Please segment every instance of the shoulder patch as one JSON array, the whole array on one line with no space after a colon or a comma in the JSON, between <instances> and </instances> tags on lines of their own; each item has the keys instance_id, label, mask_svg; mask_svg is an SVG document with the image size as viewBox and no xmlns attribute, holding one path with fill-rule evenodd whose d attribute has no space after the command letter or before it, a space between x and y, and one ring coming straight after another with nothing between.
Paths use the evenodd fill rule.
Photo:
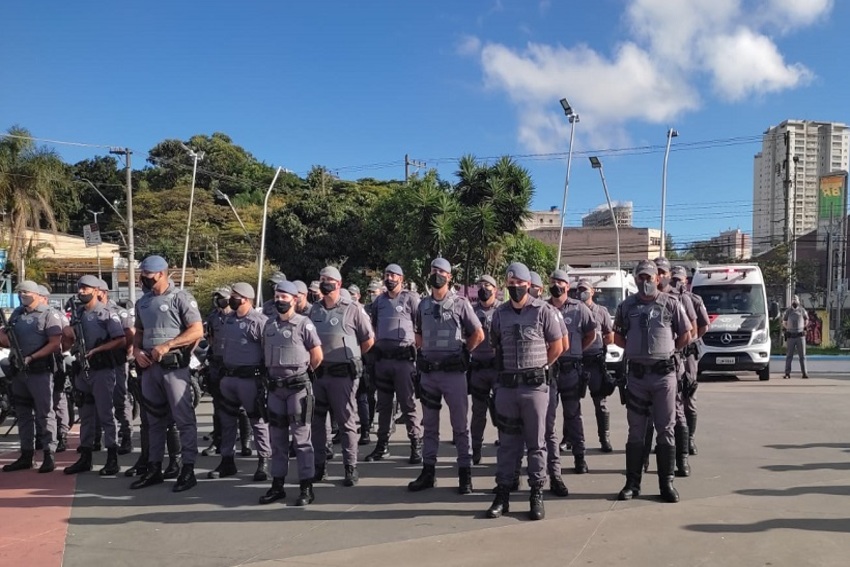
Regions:
<instances>
[{"instance_id":1,"label":"shoulder patch","mask_svg":"<svg viewBox=\"0 0 850 567\"><path fill-rule=\"evenodd\" d=\"M311 331L315 331L316 328L315 327L312 323L307 323L305 326L307 330Z\"/></svg>"},{"instance_id":2,"label":"shoulder patch","mask_svg":"<svg viewBox=\"0 0 850 567\"><path fill-rule=\"evenodd\" d=\"M120 317L123 318L127 318L129 316L127 312L126 311L122 311L120 314Z\"/></svg>"},{"instance_id":3,"label":"shoulder patch","mask_svg":"<svg viewBox=\"0 0 850 567\"><path fill-rule=\"evenodd\" d=\"M193 300L191 301L190 302L190 306L197 309L198 307L197 301Z\"/></svg>"},{"instance_id":4,"label":"shoulder patch","mask_svg":"<svg viewBox=\"0 0 850 567\"><path fill-rule=\"evenodd\" d=\"M120 322L120 317L117 315L112 315L110 319L116 322Z\"/></svg>"}]
</instances>

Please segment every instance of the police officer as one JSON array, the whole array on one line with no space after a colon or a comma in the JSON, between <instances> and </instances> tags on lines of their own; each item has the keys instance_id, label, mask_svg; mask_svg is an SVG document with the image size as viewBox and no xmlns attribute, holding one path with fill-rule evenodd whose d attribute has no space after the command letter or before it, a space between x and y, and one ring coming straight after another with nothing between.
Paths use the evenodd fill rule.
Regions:
<instances>
[{"instance_id":1,"label":"police officer","mask_svg":"<svg viewBox=\"0 0 850 567\"><path fill-rule=\"evenodd\" d=\"M546 421L549 405L549 368L558 358L564 348L563 333L558 313L541 300L529 296L531 275L526 265L515 262L508 267L506 275L507 288L510 299L495 309L490 330L490 341L496 352L499 375L496 381L493 405L494 420L499 431L499 446L497 451L496 496L486 515L491 518L497 518L509 511L509 497L515 478L516 463L522 457L523 447L527 449L527 469L531 491L530 502L530 516L532 520L544 519L545 514L542 491L546 476Z\"/></svg>"},{"instance_id":2,"label":"police officer","mask_svg":"<svg viewBox=\"0 0 850 567\"><path fill-rule=\"evenodd\" d=\"M312 482L314 475L314 452L311 437L311 424L314 401L310 373L322 363L323 355L320 339L313 324L308 318L295 312L298 290L293 282L284 281L276 285L274 298L277 315L267 320L263 334L264 359L268 370L268 410L272 450L272 487L259 499L260 504L267 504L285 498L284 482L288 471L290 434L295 448L300 484L300 494L296 502L296 506L304 506L315 500Z\"/></svg>"},{"instance_id":3,"label":"police officer","mask_svg":"<svg viewBox=\"0 0 850 567\"><path fill-rule=\"evenodd\" d=\"M328 265L320 271L320 288L324 299L312 305L309 317L321 339L323 354L323 363L316 369L317 379L314 384L315 406L312 424L312 437L316 459L314 482L326 479L326 453L320 449L325 446L327 433L326 420L329 409L340 430L344 468L344 486L355 486L360 478L357 469L357 406L356 395L363 366L363 355L374 345L374 337L369 319L359 304L341 296L342 277L337 268Z\"/></svg>"},{"instance_id":4,"label":"police officer","mask_svg":"<svg viewBox=\"0 0 850 567\"><path fill-rule=\"evenodd\" d=\"M637 265L634 272L639 292L626 298L617 308L614 325L614 342L623 349L629 364L627 399L628 440L626 446L626 484L618 495L618 500L628 500L640 494L645 433L650 419L654 421L659 438L656 452L660 494L665 502L678 502L680 496L673 485L675 462L675 408L677 388L677 363L673 355L690 341L691 324L680 302L658 289L658 270L654 262L645 259Z\"/></svg>"},{"instance_id":5,"label":"police officer","mask_svg":"<svg viewBox=\"0 0 850 567\"><path fill-rule=\"evenodd\" d=\"M550 487L556 495L565 496L560 476L560 458L557 435L555 425L558 402L563 402L564 422L564 430L571 445L574 458L574 470L578 475L588 472L585 456L585 448L583 424L581 412L581 400L585 395L587 387L582 368L582 358L584 350L595 342L597 331L597 323L589 309L584 303L568 296L570 284L567 272L559 269L553 272L550 278L550 304L560 311L568 332L568 338L564 345L565 349L558 361L556 374L557 388L550 388L550 410L547 416L547 430L548 470L550 477Z\"/></svg>"},{"instance_id":6,"label":"police officer","mask_svg":"<svg viewBox=\"0 0 850 567\"><path fill-rule=\"evenodd\" d=\"M361 303L361 295L360 291L359 286L354 284L350 284L347 289L351 296L352 301L359 304Z\"/></svg>"},{"instance_id":7,"label":"police officer","mask_svg":"<svg viewBox=\"0 0 850 567\"><path fill-rule=\"evenodd\" d=\"M67 435L72 425L67 396L65 392L66 382L70 378L70 367L66 368L62 348L54 352L53 376L54 380L53 397L53 406L57 427L57 442L56 453L66 452L67 447ZM47 303L50 293L46 286L38 284L39 294ZM59 319L63 330L69 325L63 311L54 310L60 315ZM41 442L42 436L37 427L36 448L43 449ZM48 304L48 308L52 309Z\"/></svg>"},{"instance_id":8,"label":"police officer","mask_svg":"<svg viewBox=\"0 0 850 567\"><path fill-rule=\"evenodd\" d=\"M76 340L75 388L79 401L81 425L80 432L81 455L75 463L64 469L64 474L75 474L92 470L92 446L94 441L96 416L102 428L107 455L106 465L98 472L102 476L110 476L119 473L117 446L117 423L114 413L114 392L116 381L116 367L122 363L115 355L116 351L126 354L126 338L120 317L98 299L99 279L91 275L85 275L78 280L77 311L72 315L74 323L72 331Z\"/></svg>"},{"instance_id":9,"label":"police officer","mask_svg":"<svg viewBox=\"0 0 850 567\"><path fill-rule=\"evenodd\" d=\"M673 266L671 273L671 289L678 290L681 295L687 295L692 301L696 315L695 325L697 330L696 337L692 337L692 341L684 350L686 370L683 392L683 402L688 434L688 455L697 455L697 448L694 440L697 423L696 391L698 386L698 367L699 353L697 340L703 336L708 328L710 321L705 304L701 297L687 289L687 269L682 266Z\"/></svg>"},{"instance_id":10,"label":"police officer","mask_svg":"<svg viewBox=\"0 0 850 567\"><path fill-rule=\"evenodd\" d=\"M310 283L308 288L307 301L311 304L317 303L321 300L322 296L320 289L319 281L315 280Z\"/></svg>"},{"instance_id":11,"label":"police officer","mask_svg":"<svg viewBox=\"0 0 850 567\"><path fill-rule=\"evenodd\" d=\"M607 396L611 393L605 359L605 346L613 343L613 331L608 310L593 301L594 290L590 281L586 279L580 279L577 285L578 297L588 308L597 324L594 342L583 351L582 368L585 374L589 391L594 404L598 435L602 452L607 453L613 452L610 440L610 415L607 405Z\"/></svg>"},{"instance_id":12,"label":"police officer","mask_svg":"<svg viewBox=\"0 0 850 567\"><path fill-rule=\"evenodd\" d=\"M223 286L214 290L212 295L213 307L205 321L205 328L208 345L207 363L208 367L208 387L213 403L213 428L210 438L210 446L202 451L202 455L207 456L221 453L221 444L220 399L221 395L220 386L223 369L223 357L225 348L223 331L225 321L230 312L229 302L231 291L230 286Z\"/></svg>"},{"instance_id":13,"label":"police officer","mask_svg":"<svg viewBox=\"0 0 850 567\"><path fill-rule=\"evenodd\" d=\"M531 285L529 289L529 295L536 299L541 297L543 293L543 282L541 277L538 273L534 271L530 271L531 279Z\"/></svg>"},{"instance_id":14,"label":"police officer","mask_svg":"<svg viewBox=\"0 0 850 567\"><path fill-rule=\"evenodd\" d=\"M376 351L374 347L364 355L364 369L357 395L359 420L360 424L360 437L357 445L369 445L371 441L370 433L372 426L377 401L375 383L375 361L374 356ZM373 314L374 301L381 292L381 283L372 281L368 287L370 302L364 305L364 309L371 322Z\"/></svg>"},{"instance_id":15,"label":"police officer","mask_svg":"<svg viewBox=\"0 0 850 567\"><path fill-rule=\"evenodd\" d=\"M384 285L387 291L374 299L371 316L376 335L374 354L375 364L375 384L377 391L378 432L375 449L366 457L366 461L378 461L390 457L388 446L393 414L393 395L397 399L407 431L410 447L409 464L422 464L422 433L421 422L414 396L415 348L414 320L420 301L418 295L404 288L404 273L398 264L388 264L384 271Z\"/></svg>"},{"instance_id":16,"label":"police officer","mask_svg":"<svg viewBox=\"0 0 850 567\"><path fill-rule=\"evenodd\" d=\"M472 400L472 407L470 425L473 464L477 465L481 462L484 433L487 421L487 414L497 374L496 366L495 351L489 341L489 334L493 315L499 304L496 298L498 287L495 279L489 275L482 275L478 280L477 300L473 304L473 309L481 324L484 334L484 341L470 354L469 390Z\"/></svg>"},{"instance_id":17,"label":"police officer","mask_svg":"<svg viewBox=\"0 0 850 567\"><path fill-rule=\"evenodd\" d=\"M192 348L203 336L203 323L196 301L187 291L179 289L167 276L168 265L164 258L153 255L144 259L140 265L140 278L144 286L150 289L136 304L136 333L134 339L134 357L141 376L142 394L148 407L149 435L149 465L145 474L130 486L136 490L163 482L162 462L166 439L166 429L172 420L176 422L182 447L182 467L172 491L178 492L189 490L197 484L194 472L194 466L197 453L197 422L191 394L189 362Z\"/></svg>"},{"instance_id":18,"label":"police officer","mask_svg":"<svg viewBox=\"0 0 850 567\"><path fill-rule=\"evenodd\" d=\"M296 312L302 315L307 315L311 307L311 303L307 300L308 292L307 284L300 280L294 280L294 283L298 291L297 299L295 309L296 307Z\"/></svg>"},{"instance_id":19,"label":"police officer","mask_svg":"<svg viewBox=\"0 0 850 567\"><path fill-rule=\"evenodd\" d=\"M808 323L808 314L805 308L801 306L797 295L794 295L790 306L783 315L783 328L785 333L786 343L786 354L784 378L790 379L792 363L795 352L798 354L800 366L802 374L802 378L808 379L806 363L806 330Z\"/></svg>"},{"instance_id":20,"label":"police officer","mask_svg":"<svg viewBox=\"0 0 850 567\"><path fill-rule=\"evenodd\" d=\"M19 283L16 290L21 304L9 317L9 328L0 330L0 346L10 348L10 366L5 374L12 377L11 393L15 401L17 423L21 445L21 455L17 460L2 467L5 472L30 469L34 463L36 421L40 429L44 457L38 472L45 473L55 471L56 423L53 407L53 355L61 345L62 325L60 313L48 307L46 300L39 292L38 284L28 279Z\"/></svg>"},{"instance_id":21,"label":"police officer","mask_svg":"<svg viewBox=\"0 0 850 567\"><path fill-rule=\"evenodd\" d=\"M277 315L274 305L274 299L272 298L263 303L260 310L268 319ZM269 279L273 290L278 283L286 280L286 275L279 271L273 274Z\"/></svg>"},{"instance_id":22,"label":"police officer","mask_svg":"<svg viewBox=\"0 0 850 567\"><path fill-rule=\"evenodd\" d=\"M484 340L484 331L468 300L452 292L449 285L451 278L451 265L445 258L436 258L431 263L431 272L427 282L432 292L421 301L415 315L414 325L417 347L421 350L416 366L420 373L419 394L423 409L423 469L419 477L408 485L409 491L420 491L435 486L435 469L439 444L439 430L441 398L445 399L449 411L457 457L459 488L459 494L470 494L472 490L470 438L468 417L469 403L466 375L469 354Z\"/></svg>"},{"instance_id":23,"label":"police officer","mask_svg":"<svg viewBox=\"0 0 850 567\"><path fill-rule=\"evenodd\" d=\"M232 285L229 300L230 313L226 317L219 337L223 348L222 362L223 366L219 401L221 428L221 462L213 471L208 472L208 478L222 478L235 475L238 471L234 459L234 448L236 441L240 407L244 408L254 433L254 439L258 455L258 464L253 480L259 482L268 480L268 460L271 455L268 424L262 417L265 407L265 392L262 380L265 374L263 362L262 337L267 317L253 308L254 290L250 283L240 282Z\"/></svg>"}]
</instances>

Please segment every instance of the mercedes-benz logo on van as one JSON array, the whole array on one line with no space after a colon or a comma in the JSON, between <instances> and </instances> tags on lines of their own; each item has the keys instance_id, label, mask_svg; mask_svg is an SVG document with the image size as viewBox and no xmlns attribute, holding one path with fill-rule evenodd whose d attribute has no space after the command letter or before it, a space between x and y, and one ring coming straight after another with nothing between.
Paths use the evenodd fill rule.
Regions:
<instances>
[{"instance_id":1,"label":"mercedes-benz logo on van","mask_svg":"<svg viewBox=\"0 0 850 567\"><path fill-rule=\"evenodd\" d=\"M721 342L725 345L729 345L732 341L732 337L730 333L724 333L721 337Z\"/></svg>"}]
</instances>

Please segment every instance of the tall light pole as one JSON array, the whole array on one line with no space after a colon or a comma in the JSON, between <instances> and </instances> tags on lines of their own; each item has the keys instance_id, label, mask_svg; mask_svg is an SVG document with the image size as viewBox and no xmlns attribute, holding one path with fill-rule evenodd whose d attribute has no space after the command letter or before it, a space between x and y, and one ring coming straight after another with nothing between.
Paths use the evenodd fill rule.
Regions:
<instances>
[{"instance_id":1,"label":"tall light pole","mask_svg":"<svg viewBox=\"0 0 850 567\"><path fill-rule=\"evenodd\" d=\"M100 244L96 244L96 253L98 272L98 278L102 280L102 273L100 253ZM103 211L96 211L88 210L88 212L92 214L94 218L94 224L97 225L98 223L97 218L99 214L103 214ZM99 227L98 228L98 232L100 232Z\"/></svg>"},{"instance_id":2,"label":"tall light pole","mask_svg":"<svg viewBox=\"0 0 850 567\"><path fill-rule=\"evenodd\" d=\"M283 168L278 167L271 183L265 195L263 213L263 219L261 231L260 249L258 259L258 283L256 293L257 298L256 305L259 308L262 304L262 283L265 245L267 221L268 205L269 198L274 188L276 182Z\"/></svg>"},{"instance_id":3,"label":"tall light pole","mask_svg":"<svg viewBox=\"0 0 850 567\"><path fill-rule=\"evenodd\" d=\"M663 165L662 180L661 218L661 235L660 254L662 257L666 255L666 234L665 230L666 210L667 177L668 161L672 138L678 136L677 130L669 128L667 132L667 141Z\"/></svg>"},{"instance_id":4,"label":"tall light pole","mask_svg":"<svg viewBox=\"0 0 850 567\"><path fill-rule=\"evenodd\" d=\"M559 269L561 262L561 257L563 248L564 226L567 200L572 159L575 124L580 121L579 115L575 113L565 97L560 100L561 106L570 124L570 134L566 173L561 212L561 216L559 240L555 269Z\"/></svg>"},{"instance_id":5,"label":"tall light pole","mask_svg":"<svg viewBox=\"0 0 850 567\"><path fill-rule=\"evenodd\" d=\"M232 203L228 195L217 189L214 189L214 195L215 199L225 201L230 207L241 227L250 241L251 237L233 204Z\"/></svg>"},{"instance_id":6,"label":"tall light pole","mask_svg":"<svg viewBox=\"0 0 850 567\"><path fill-rule=\"evenodd\" d=\"M188 215L187 225L181 274L180 287L182 290L184 288L185 276L187 264L190 232L196 177L197 167L198 161L203 159L204 155L204 151L196 152L184 144L180 145L193 159L193 168Z\"/></svg>"},{"instance_id":7,"label":"tall light pole","mask_svg":"<svg viewBox=\"0 0 850 567\"><path fill-rule=\"evenodd\" d=\"M620 276L621 268L620 245L619 227L609 194L602 164L598 157L592 156L589 158L592 168L599 170L604 192L612 220L615 231L616 245L616 268L621 284L621 300L624 299L624 279Z\"/></svg>"},{"instance_id":8,"label":"tall light pole","mask_svg":"<svg viewBox=\"0 0 850 567\"><path fill-rule=\"evenodd\" d=\"M132 151L128 148L110 148L109 154L121 154L125 156L126 188L126 218L128 249L128 284L129 300L135 304L136 297L135 282L136 284L135 271L134 225L133 215L132 182L131 156Z\"/></svg>"}]
</instances>

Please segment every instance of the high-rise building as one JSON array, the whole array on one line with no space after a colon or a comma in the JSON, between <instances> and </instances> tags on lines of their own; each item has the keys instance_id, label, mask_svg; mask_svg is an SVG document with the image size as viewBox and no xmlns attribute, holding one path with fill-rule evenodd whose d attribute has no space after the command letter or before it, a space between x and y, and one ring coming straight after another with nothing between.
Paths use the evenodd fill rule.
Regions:
<instances>
[{"instance_id":1,"label":"high-rise building","mask_svg":"<svg viewBox=\"0 0 850 567\"><path fill-rule=\"evenodd\" d=\"M608 227L613 226L613 221L611 217L611 211L607 204L602 204L588 214L582 217L582 227ZM633 210L633 203L629 201L622 202L616 201L611 204L618 227L624 228L632 226Z\"/></svg>"},{"instance_id":2,"label":"high-rise building","mask_svg":"<svg viewBox=\"0 0 850 567\"><path fill-rule=\"evenodd\" d=\"M817 228L818 222L818 184L820 176L839 171L847 171L850 157L850 129L843 123L796 120L787 120L764 132L762 151L754 156L753 222L752 252L757 255L785 242L787 218L791 219L790 234L800 236Z\"/></svg>"}]
</instances>

